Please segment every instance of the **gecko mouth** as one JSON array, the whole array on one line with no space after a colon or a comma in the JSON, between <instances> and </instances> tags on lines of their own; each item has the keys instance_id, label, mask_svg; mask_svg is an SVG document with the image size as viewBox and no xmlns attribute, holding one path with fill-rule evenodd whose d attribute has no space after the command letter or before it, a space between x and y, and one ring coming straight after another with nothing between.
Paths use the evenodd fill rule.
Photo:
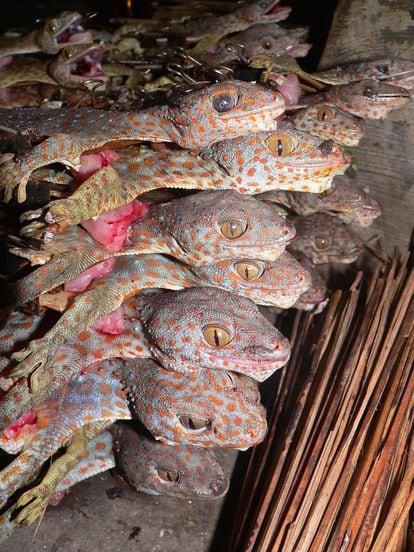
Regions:
<instances>
[{"instance_id":1,"label":"gecko mouth","mask_svg":"<svg viewBox=\"0 0 414 552\"><path fill-rule=\"evenodd\" d=\"M81 19L77 19L61 33L56 36L56 40L58 44L72 43L81 41L85 42L92 41L92 38L90 32L85 30L80 23Z\"/></svg>"},{"instance_id":2,"label":"gecko mouth","mask_svg":"<svg viewBox=\"0 0 414 552\"><path fill-rule=\"evenodd\" d=\"M264 360L250 360L238 358L228 357L224 357L217 355L210 355L212 359L215 359L231 363L233 367L232 370L237 371L239 367L244 367L252 370L253 371L257 368L261 368L265 367L270 369L273 368L279 368L283 366L288 360L290 356L290 352L285 352L281 351L280 353L276 353L268 359Z\"/></svg>"},{"instance_id":3,"label":"gecko mouth","mask_svg":"<svg viewBox=\"0 0 414 552\"><path fill-rule=\"evenodd\" d=\"M74 76L78 76L88 78L102 77L104 75L101 64L103 55L103 50L100 48L93 48L86 53L70 63L69 66L69 73Z\"/></svg>"},{"instance_id":4,"label":"gecko mouth","mask_svg":"<svg viewBox=\"0 0 414 552\"><path fill-rule=\"evenodd\" d=\"M272 22L277 22L287 18L291 12L292 8L288 6L278 6L276 1L273 6L265 13L266 19L267 21Z\"/></svg>"}]
</instances>

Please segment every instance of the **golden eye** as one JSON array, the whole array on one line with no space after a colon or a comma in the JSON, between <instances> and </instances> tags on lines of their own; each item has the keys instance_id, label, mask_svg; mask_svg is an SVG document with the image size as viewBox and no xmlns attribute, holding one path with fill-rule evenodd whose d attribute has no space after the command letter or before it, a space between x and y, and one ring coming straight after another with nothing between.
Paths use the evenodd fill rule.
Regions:
<instances>
[{"instance_id":1,"label":"golden eye","mask_svg":"<svg viewBox=\"0 0 414 552\"><path fill-rule=\"evenodd\" d=\"M48 29L52 32L56 32L57 30L57 24L53 21L49 21L47 25Z\"/></svg>"},{"instance_id":2,"label":"golden eye","mask_svg":"<svg viewBox=\"0 0 414 552\"><path fill-rule=\"evenodd\" d=\"M320 109L319 109L317 113L317 119L320 121L331 121L334 117L335 114L333 109L332 109L328 107L324 107Z\"/></svg>"},{"instance_id":3,"label":"golden eye","mask_svg":"<svg viewBox=\"0 0 414 552\"><path fill-rule=\"evenodd\" d=\"M237 106L239 98L237 94L233 93L218 93L212 96L212 106L217 112L221 113L229 111L233 109Z\"/></svg>"},{"instance_id":4,"label":"golden eye","mask_svg":"<svg viewBox=\"0 0 414 552\"><path fill-rule=\"evenodd\" d=\"M234 266L237 272L241 278L247 281L254 280L260 276L261 276L262 272L261 268L255 264L249 262L243 261L238 261Z\"/></svg>"},{"instance_id":5,"label":"golden eye","mask_svg":"<svg viewBox=\"0 0 414 552\"><path fill-rule=\"evenodd\" d=\"M171 483L177 483L179 480L179 473L175 471L162 469L158 469L157 472L160 478L161 479L166 482Z\"/></svg>"},{"instance_id":6,"label":"golden eye","mask_svg":"<svg viewBox=\"0 0 414 552\"><path fill-rule=\"evenodd\" d=\"M186 429L192 431L200 431L200 430L204 431L208 430L211 426L210 420L198 418L194 416L188 415L179 415L178 419L181 425Z\"/></svg>"},{"instance_id":7,"label":"golden eye","mask_svg":"<svg viewBox=\"0 0 414 552\"><path fill-rule=\"evenodd\" d=\"M226 330L220 326L212 325L208 325L203 328L203 334L205 339L209 345L216 347L223 347L229 344L232 340L231 334Z\"/></svg>"},{"instance_id":8,"label":"golden eye","mask_svg":"<svg viewBox=\"0 0 414 552\"><path fill-rule=\"evenodd\" d=\"M67 48L62 51L62 57L65 59L69 59L73 57L73 51L71 49Z\"/></svg>"},{"instance_id":9,"label":"golden eye","mask_svg":"<svg viewBox=\"0 0 414 552\"><path fill-rule=\"evenodd\" d=\"M295 145L291 137L286 134L282 133L274 133L268 137L267 143L269 150L275 155L280 157L285 156L291 153L295 149Z\"/></svg>"},{"instance_id":10,"label":"golden eye","mask_svg":"<svg viewBox=\"0 0 414 552\"><path fill-rule=\"evenodd\" d=\"M264 40L261 42L261 46L266 50L270 50L271 49L273 44L272 41L267 39L268 40Z\"/></svg>"},{"instance_id":11,"label":"golden eye","mask_svg":"<svg viewBox=\"0 0 414 552\"><path fill-rule=\"evenodd\" d=\"M244 234L247 228L247 223L239 221L226 221L221 224L220 228L221 232L225 238L232 240L238 238Z\"/></svg>"},{"instance_id":12,"label":"golden eye","mask_svg":"<svg viewBox=\"0 0 414 552\"><path fill-rule=\"evenodd\" d=\"M324 250L328 248L330 246L330 242L328 238L322 237L316 237L315 240L315 244L316 248L320 250Z\"/></svg>"},{"instance_id":13,"label":"golden eye","mask_svg":"<svg viewBox=\"0 0 414 552\"><path fill-rule=\"evenodd\" d=\"M335 190L335 188L336 187L332 186L319 194L323 197L325 197L331 195Z\"/></svg>"}]
</instances>

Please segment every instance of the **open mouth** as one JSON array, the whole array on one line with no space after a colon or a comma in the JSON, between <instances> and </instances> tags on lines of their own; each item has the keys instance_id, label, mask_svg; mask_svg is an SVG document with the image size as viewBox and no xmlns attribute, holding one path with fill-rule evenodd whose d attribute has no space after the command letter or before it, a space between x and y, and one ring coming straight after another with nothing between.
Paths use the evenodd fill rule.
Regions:
<instances>
[{"instance_id":1,"label":"open mouth","mask_svg":"<svg viewBox=\"0 0 414 552\"><path fill-rule=\"evenodd\" d=\"M88 41L92 40L90 32L85 30L80 23L81 19L78 19L57 36L56 39L59 44L72 43L83 41Z\"/></svg>"},{"instance_id":2,"label":"open mouth","mask_svg":"<svg viewBox=\"0 0 414 552\"><path fill-rule=\"evenodd\" d=\"M280 6L275 3L266 13L266 19L270 22L272 21L277 22L287 18L291 12L292 8L287 6Z\"/></svg>"},{"instance_id":3,"label":"open mouth","mask_svg":"<svg viewBox=\"0 0 414 552\"><path fill-rule=\"evenodd\" d=\"M103 50L100 48L96 48L89 51L77 59L73 61L69 64L69 71L71 75L89 78L101 77L104 75L101 64L103 55Z\"/></svg>"}]
</instances>

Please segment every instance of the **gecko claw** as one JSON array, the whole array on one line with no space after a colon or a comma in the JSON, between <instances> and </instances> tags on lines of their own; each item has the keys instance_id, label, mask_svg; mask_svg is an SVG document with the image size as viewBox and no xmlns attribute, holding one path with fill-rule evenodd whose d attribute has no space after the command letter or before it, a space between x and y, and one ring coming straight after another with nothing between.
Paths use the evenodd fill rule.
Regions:
<instances>
[{"instance_id":1,"label":"gecko claw","mask_svg":"<svg viewBox=\"0 0 414 552\"><path fill-rule=\"evenodd\" d=\"M26 186L30 175L25 172L21 166L12 159L8 159L1 164L0 169L0 180L4 189L4 200L7 204L12 199L14 190L17 189L17 200L20 204L26 200Z\"/></svg>"},{"instance_id":2,"label":"gecko claw","mask_svg":"<svg viewBox=\"0 0 414 552\"><path fill-rule=\"evenodd\" d=\"M50 497L48 492L40 485L24 493L19 499L16 506L18 508L24 507L19 513L15 518L15 522L30 526L42 515L48 504Z\"/></svg>"}]
</instances>

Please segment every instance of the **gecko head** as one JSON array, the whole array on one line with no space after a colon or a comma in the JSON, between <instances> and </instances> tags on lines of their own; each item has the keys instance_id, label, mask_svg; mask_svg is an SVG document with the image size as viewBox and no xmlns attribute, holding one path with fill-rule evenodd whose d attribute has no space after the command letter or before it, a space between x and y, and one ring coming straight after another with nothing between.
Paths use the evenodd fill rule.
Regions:
<instances>
[{"instance_id":1,"label":"gecko head","mask_svg":"<svg viewBox=\"0 0 414 552\"><path fill-rule=\"evenodd\" d=\"M248 195L229 190L199 191L199 193L179 199L157 208L159 215L163 220L163 232L171 237L173 254L193 266L207 264L219 260L238 257L267 260L272 260L278 257L295 235L295 230L293 225L269 206Z\"/></svg>"},{"instance_id":2,"label":"gecko head","mask_svg":"<svg viewBox=\"0 0 414 552\"><path fill-rule=\"evenodd\" d=\"M381 207L378 202L362 190L353 180L346 176L342 175L336 177L331 188L321 194L303 193L291 193L291 204L293 209L299 213L309 213L313 211L327 211L335 213L346 223L351 223L363 226L369 226L381 213Z\"/></svg>"},{"instance_id":3,"label":"gecko head","mask_svg":"<svg viewBox=\"0 0 414 552\"><path fill-rule=\"evenodd\" d=\"M274 91L255 84L239 81L226 81L209 85L180 97L178 105L169 109L168 118L173 124L177 132L177 136L173 138L181 147L189 149L198 149L223 139L244 135L255 131L275 129L275 120L285 109L285 102L282 95Z\"/></svg>"},{"instance_id":4,"label":"gecko head","mask_svg":"<svg viewBox=\"0 0 414 552\"><path fill-rule=\"evenodd\" d=\"M344 111L335 105L324 102L320 102L298 110L293 117L294 124L297 129L311 134L324 139L331 139L340 144L348 146L357 146L363 135L364 131L363 125L351 114Z\"/></svg>"},{"instance_id":5,"label":"gecko head","mask_svg":"<svg viewBox=\"0 0 414 552\"><path fill-rule=\"evenodd\" d=\"M135 414L156 439L169 444L189 444L197 446L210 447L245 448L255 445L263 439L267 431L266 414L260 402L260 395L255 382L246 376L221 370L210 370L200 369L193 372L185 373L166 370L151 360L130 361L132 381L127 382L133 390L132 408Z\"/></svg>"},{"instance_id":6,"label":"gecko head","mask_svg":"<svg viewBox=\"0 0 414 552\"><path fill-rule=\"evenodd\" d=\"M314 214L306 217L294 217L294 222L296 226L298 233L296 241L292 245L292 249L303 252L316 264L320 264L329 262L352 263L357 259L362 250L362 243L346 226L335 217L323 212Z\"/></svg>"},{"instance_id":7,"label":"gecko head","mask_svg":"<svg viewBox=\"0 0 414 552\"><path fill-rule=\"evenodd\" d=\"M290 348L288 340L260 314L257 305L248 299L224 290L202 287L195 287L181 291L165 293L149 297L145 300L139 316L153 356L168 369L179 371L191 371L199 368L232 370L249 376L258 381L263 381L275 371L285 365L289 358Z\"/></svg>"},{"instance_id":8,"label":"gecko head","mask_svg":"<svg viewBox=\"0 0 414 552\"><path fill-rule=\"evenodd\" d=\"M191 498L217 498L226 494L229 484L228 479L212 451L205 448L186 445L170 445L151 440L138 434L129 426L124 425L116 427L116 439L118 446L116 452L117 463L124 477L131 486L137 490L148 494L176 496Z\"/></svg>"},{"instance_id":9,"label":"gecko head","mask_svg":"<svg viewBox=\"0 0 414 552\"><path fill-rule=\"evenodd\" d=\"M326 94L327 101L332 101L341 108L353 114L363 118L368 118L381 119L385 118L390 111L404 107L411 99L410 92L404 88L392 85L385 82L373 80L363 80L361 81L344 84L331 87Z\"/></svg>"},{"instance_id":10,"label":"gecko head","mask_svg":"<svg viewBox=\"0 0 414 552\"><path fill-rule=\"evenodd\" d=\"M74 44L87 43L92 42L92 37L90 32L84 30L81 24L82 16L77 12L64 11L58 16L49 18L45 23L44 27L39 31L36 37L36 41L44 53L54 54L66 46Z\"/></svg>"},{"instance_id":11,"label":"gecko head","mask_svg":"<svg viewBox=\"0 0 414 552\"><path fill-rule=\"evenodd\" d=\"M94 44L79 44L69 46L60 51L57 57L49 66L49 72L54 79L60 84L68 88L82 88L87 86L87 81L93 80L95 86L98 79L103 82L108 79L103 73L101 64L104 50L98 45Z\"/></svg>"},{"instance_id":12,"label":"gecko head","mask_svg":"<svg viewBox=\"0 0 414 552\"><path fill-rule=\"evenodd\" d=\"M333 178L336 174L342 174L350 164L350 159L347 153L339 146L306 133L297 130L287 123L278 127L277 131L255 133L250 135L220 142L210 147L208 152L234 179L240 179L241 184L252 193L258 193L274 189L320 192L330 186Z\"/></svg>"},{"instance_id":13,"label":"gecko head","mask_svg":"<svg viewBox=\"0 0 414 552\"><path fill-rule=\"evenodd\" d=\"M228 290L253 300L256 304L285 308L291 307L302 293L306 291L311 285L311 277L308 271L293 257L285 251L279 258L271 262L246 259L233 259L221 261L197 268L192 269L199 279L201 284L213 286Z\"/></svg>"}]
</instances>

